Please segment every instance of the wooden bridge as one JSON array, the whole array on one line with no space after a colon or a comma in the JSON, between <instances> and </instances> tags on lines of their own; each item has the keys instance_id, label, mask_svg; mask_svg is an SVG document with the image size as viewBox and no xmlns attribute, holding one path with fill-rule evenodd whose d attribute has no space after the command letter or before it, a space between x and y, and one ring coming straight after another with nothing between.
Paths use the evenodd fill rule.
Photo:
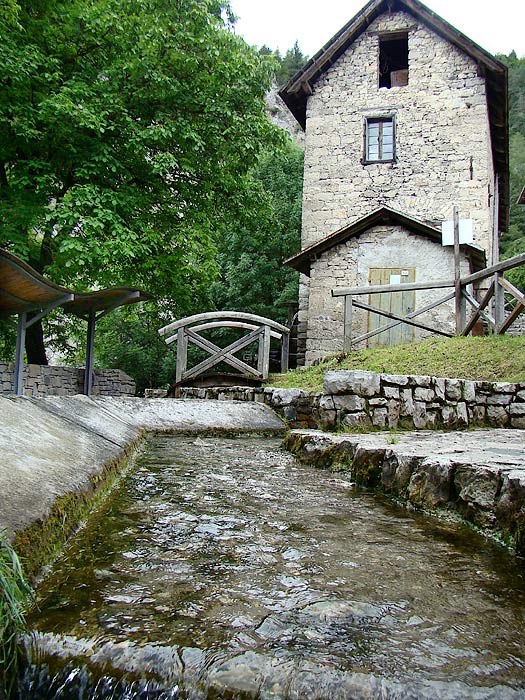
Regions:
<instances>
[{"instance_id":1,"label":"wooden bridge","mask_svg":"<svg viewBox=\"0 0 525 700\"><path fill-rule=\"evenodd\" d=\"M264 381L269 377L270 345L273 338L281 341L281 372L287 372L288 366L290 331L287 327L267 318L247 313L231 311L220 311L194 315L166 325L157 332L162 336L166 336L165 341L168 345L177 341L176 384L196 378L222 362L226 363L241 373L241 376L255 378ZM247 330L245 335L223 348L201 335L202 332L219 328ZM209 357L188 370L188 347L190 343L208 353ZM257 361L256 368L234 355L256 342L258 343Z\"/></svg>"}]
</instances>

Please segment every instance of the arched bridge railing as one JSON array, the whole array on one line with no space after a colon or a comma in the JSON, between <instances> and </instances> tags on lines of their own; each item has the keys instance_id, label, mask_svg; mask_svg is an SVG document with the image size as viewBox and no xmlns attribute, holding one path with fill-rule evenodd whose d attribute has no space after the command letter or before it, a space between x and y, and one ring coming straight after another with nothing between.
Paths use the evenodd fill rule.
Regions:
<instances>
[{"instance_id":1,"label":"arched bridge railing","mask_svg":"<svg viewBox=\"0 0 525 700\"><path fill-rule=\"evenodd\" d=\"M167 325L157 331L164 338L167 345L177 341L176 383L196 378L223 361L244 375L263 380L267 380L269 373L270 349L271 338L281 340L281 372L287 372L288 366L290 332L287 327L267 318L248 313L231 311L219 311L199 314L185 318ZM217 328L229 328L245 330L246 334L223 349L200 334L204 331ZM253 367L234 355L254 342L258 342L257 366ZM188 347L190 343L207 352L209 357L188 370Z\"/></svg>"}]
</instances>

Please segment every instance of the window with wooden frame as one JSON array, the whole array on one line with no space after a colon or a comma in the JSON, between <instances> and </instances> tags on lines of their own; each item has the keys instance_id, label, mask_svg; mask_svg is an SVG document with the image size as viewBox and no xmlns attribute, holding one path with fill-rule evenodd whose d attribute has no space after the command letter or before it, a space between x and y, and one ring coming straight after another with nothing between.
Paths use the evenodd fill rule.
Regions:
<instances>
[{"instance_id":1,"label":"window with wooden frame","mask_svg":"<svg viewBox=\"0 0 525 700\"><path fill-rule=\"evenodd\" d=\"M381 117L367 118L365 122L364 145L364 163L385 162L391 162L395 160L395 121L393 116L389 117Z\"/></svg>"}]
</instances>

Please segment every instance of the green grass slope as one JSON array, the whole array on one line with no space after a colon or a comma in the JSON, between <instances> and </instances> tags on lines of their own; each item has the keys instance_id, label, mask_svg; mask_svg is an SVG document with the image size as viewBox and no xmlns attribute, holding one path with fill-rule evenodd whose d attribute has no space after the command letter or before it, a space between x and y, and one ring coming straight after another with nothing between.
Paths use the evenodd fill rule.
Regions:
<instances>
[{"instance_id":1,"label":"green grass slope","mask_svg":"<svg viewBox=\"0 0 525 700\"><path fill-rule=\"evenodd\" d=\"M283 375L273 375L269 383L275 387L298 388L309 391L322 391L324 372L331 370L367 370L379 373L424 375L493 381L525 382L525 338L506 336L489 336L487 337L456 337L448 339L431 338L419 343L367 349L330 357L316 366L295 370Z\"/></svg>"}]
</instances>

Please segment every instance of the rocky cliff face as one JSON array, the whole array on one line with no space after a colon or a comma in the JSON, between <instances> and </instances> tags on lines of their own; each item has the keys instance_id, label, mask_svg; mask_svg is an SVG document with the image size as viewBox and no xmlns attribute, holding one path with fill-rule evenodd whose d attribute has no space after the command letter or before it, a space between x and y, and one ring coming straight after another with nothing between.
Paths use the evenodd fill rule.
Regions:
<instances>
[{"instance_id":1,"label":"rocky cliff face","mask_svg":"<svg viewBox=\"0 0 525 700\"><path fill-rule=\"evenodd\" d=\"M279 86L274 82L271 89L267 94L265 99L266 103L266 112L269 118L275 125L289 133L290 135L299 145L304 146L304 132L278 94Z\"/></svg>"}]
</instances>

